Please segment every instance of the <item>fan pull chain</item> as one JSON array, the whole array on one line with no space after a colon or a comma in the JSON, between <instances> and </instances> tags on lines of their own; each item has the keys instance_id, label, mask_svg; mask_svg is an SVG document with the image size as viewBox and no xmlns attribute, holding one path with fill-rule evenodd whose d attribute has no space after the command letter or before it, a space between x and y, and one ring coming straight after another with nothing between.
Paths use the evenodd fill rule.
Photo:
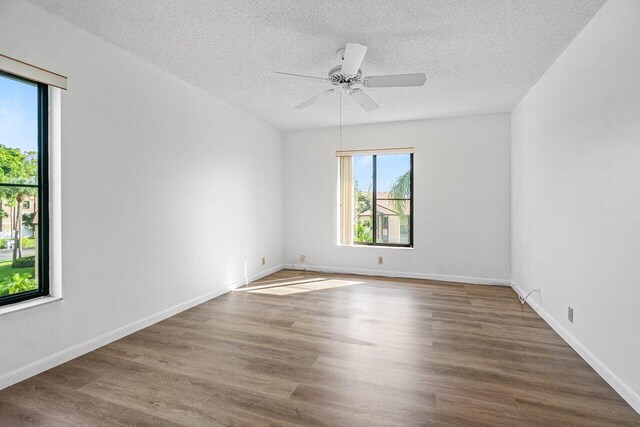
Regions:
<instances>
[{"instance_id":1,"label":"fan pull chain","mask_svg":"<svg viewBox=\"0 0 640 427\"><path fill-rule=\"evenodd\" d=\"M342 151L342 91L340 91L339 94L339 124L340 142L339 140L340 151Z\"/></svg>"}]
</instances>

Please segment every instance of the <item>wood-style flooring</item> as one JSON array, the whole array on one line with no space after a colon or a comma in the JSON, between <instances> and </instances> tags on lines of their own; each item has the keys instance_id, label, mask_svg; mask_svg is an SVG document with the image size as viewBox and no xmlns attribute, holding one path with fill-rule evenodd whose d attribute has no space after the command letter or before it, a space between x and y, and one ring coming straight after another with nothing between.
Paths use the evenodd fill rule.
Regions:
<instances>
[{"instance_id":1,"label":"wood-style flooring","mask_svg":"<svg viewBox=\"0 0 640 427\"><path fill-rule=\"evenodd\" d=\"M284 270L239 290L200 305L0 392L0 426L186 425L233 426L317 425L334 426L420 425L529 426L640 425L640 418L529 306L521 306L511 288Z\"/></svg>"}]
</instances>

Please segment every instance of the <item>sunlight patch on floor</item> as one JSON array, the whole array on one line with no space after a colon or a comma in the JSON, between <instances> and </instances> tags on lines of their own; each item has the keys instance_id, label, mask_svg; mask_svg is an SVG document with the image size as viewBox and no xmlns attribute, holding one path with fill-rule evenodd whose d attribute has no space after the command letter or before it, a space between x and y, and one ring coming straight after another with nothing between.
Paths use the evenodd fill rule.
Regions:
<instances>
[{"instance_id":1,"label":"sunlight patch on floor","mask_svg":"<svg viewBox=\"0 0 640 427\"><path fill-rule=\"evenodd\" d=\"M331 279L317 279L313 280L300 281L285 285L281 284L268 287L249 288L242 289L251 293L256 293L282 296L328 289L343 287L365 283L358 281L339 280Z\"/></svg>"},{"instance_id":2,"label":"sunlight patch on floor","mask_svg":"<svg viewBox=\"0 0 640 427\"><path fill-rule=\"evenodd\" d=\"M328 279L321 277L308 279L300 280L295 280L283 281L276 283L261 285L254 286L255 282L248 285L244 287L236 289L236 291L252 291L260 289L272 288L276 287L294 285L303 284L321 281L325 281Z\"/></svg>"},{"instance_id":3,"label":"sunlight patch on floor","mask_svg":"<svg viewBox=\"0 0 640 427\"><path fill-rule=\"evenodd\" d=\"M292 277L273 279L261 279L250 283L251 286L254 286L270 284L274 284L292 281L293 280L303 279L306 277L304 276L296 276ZM310 280L324 279L324 278L314 278Z\"/></svg>"}]
</instances>

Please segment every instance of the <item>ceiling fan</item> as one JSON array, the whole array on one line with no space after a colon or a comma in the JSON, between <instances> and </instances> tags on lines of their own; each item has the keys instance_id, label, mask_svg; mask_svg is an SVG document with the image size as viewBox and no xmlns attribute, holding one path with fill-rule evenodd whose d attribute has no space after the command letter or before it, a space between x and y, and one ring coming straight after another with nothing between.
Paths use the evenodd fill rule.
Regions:
<instances>
[{"instance_id":1,"label":"ceiling fan","mask_svg":"<svg viewBox=\"0 0 640 427\"><path fill-rule=\"evenodd\" d=\"M361 85L368 88L422 86L426 80L426 75L421 73L375 76L363 76L360 67L368 50L367 46L355 43L347 43L345 48L338 49L337 53L342 63L330 69L328 73L328 78L309 76L276 71L274 73L304 78L333 85L334 87L296 106L297 109L303 109L317 102L333 92L338 92L347 94L366 111L374 111L380 106L361 89L353 86Z\"/></svg>"}]
</instances>

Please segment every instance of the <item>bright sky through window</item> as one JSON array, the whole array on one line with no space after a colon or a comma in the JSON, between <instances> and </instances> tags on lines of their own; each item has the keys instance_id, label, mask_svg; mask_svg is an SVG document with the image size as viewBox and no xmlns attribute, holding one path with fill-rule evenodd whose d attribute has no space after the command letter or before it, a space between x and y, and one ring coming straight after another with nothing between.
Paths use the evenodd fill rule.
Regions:
<instances>
[{"instance_id":1,"label":"bright sky through window","mask_svg":"<svg viewBox=\"0 0 640 427\"><path fill-rule=\"evenodd\" d=\"M19 148L22 152L37 151L38 140L37 136L38 128L37 122L38 118L37 109L38 105L37 88L35 85L31 85L8 78L4 77L0 79L0 144L13 148Z\"/></svg>"},{"instance_id":2,"label":"bright sky through window","mask_svg":"<svg viewBox=\"0 0 640 427\"><path fill-rule=\"evenodd\" d=\"M378 191L389 188L396 180L400 176L410 169L410 158L405 155L385 155L380 157L384 163L384 167L379 167L377 171L377 179ZM371 186L372 180L372 164L373 160L372 156L354 156L354 177L357 181L361 189L367 189Z\"/></svg>"}]
</instances>

